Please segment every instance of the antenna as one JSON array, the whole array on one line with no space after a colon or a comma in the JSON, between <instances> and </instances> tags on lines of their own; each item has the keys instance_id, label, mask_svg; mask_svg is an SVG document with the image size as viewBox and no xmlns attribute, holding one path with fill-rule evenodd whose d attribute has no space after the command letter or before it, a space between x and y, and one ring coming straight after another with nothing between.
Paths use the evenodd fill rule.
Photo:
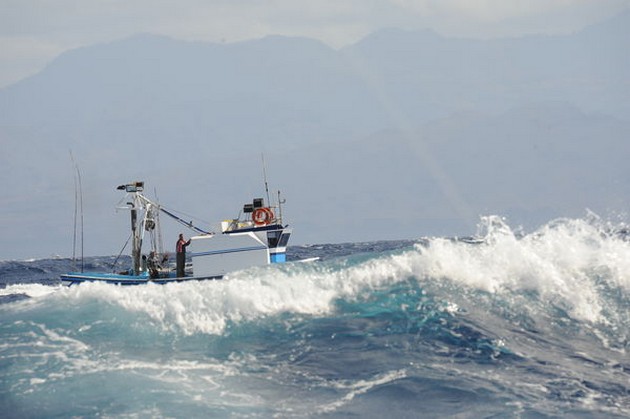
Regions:
<instances>
[{"instance_id":1,"label":"antenna","mask_svg":"<svg viewBox=\"0 0 630 419\"><path fill-rule=\"evenodd\" d=\"M277 192L278 205L279 217L278 216L280 224L282 224L282 205L285 201L281 199L281 193L279 189Z\"/></svg>"},{"instance_id":2,"label":"antenna","mask_svg":"<svg viewBox=\"0 0 630 419\"><path fill-rule=\"evenodd\" d=\"M264 155L264 153L261 153L263 170L263 175L267 200L268 205L271 206L271 203L269 195L268 183L267 180L266 167Z\"/></svg>"}]
</instances>

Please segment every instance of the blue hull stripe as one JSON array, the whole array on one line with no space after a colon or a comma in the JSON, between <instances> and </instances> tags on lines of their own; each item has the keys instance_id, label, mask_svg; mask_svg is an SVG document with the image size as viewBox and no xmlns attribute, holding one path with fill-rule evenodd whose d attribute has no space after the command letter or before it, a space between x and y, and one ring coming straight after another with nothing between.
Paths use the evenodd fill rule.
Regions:
<instances>
[{"instance_id":1,"label":"blue hull stripe","mask_svg":"<svg viewBox=\"0 0 630 419\"><path fill-rule=\"evenodd\" d=\"M239 248L223 250L211 251L195 253L191 253L191 257L205 256L223 254L251 251L268 249L264 246L255 246L253 247Z\"/></svg>"},{"instance_id":2,"label":"blue hull stripe","mask_svg":"<svg viewBox=\"0 0 630 419\"><path fill-rule=\"evenodd\" d=\"M89 273L91 274L68 274L60 276L63 283L70 285L86 282L98 282L119 285L138 285L152 283L161 284L185 282L186 281L192 281L211 280L222 279L223 275L208 276L202 277L174 277L149 279L148 277L136 276L126 276L111 274Z\"/></svg>"}]
</instances>

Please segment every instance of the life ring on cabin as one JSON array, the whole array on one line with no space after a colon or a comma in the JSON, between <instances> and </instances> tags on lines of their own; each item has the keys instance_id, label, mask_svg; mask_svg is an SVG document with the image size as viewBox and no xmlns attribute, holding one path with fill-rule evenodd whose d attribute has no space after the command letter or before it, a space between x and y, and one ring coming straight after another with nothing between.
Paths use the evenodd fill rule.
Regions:
<instances>
[{"instance_id":1,"label":"life ring on cabin","mask_svg":"<svg viewBox=\"0 0 630 419\"><path fill-rule=\"evenodd\" d=\"M262 226L270 224L274 217L273 213L271 209L267 207L261 207L263 208L258 208L253 212L252 217L253 222L257 226Z\"/></svg>"}]
</instances>

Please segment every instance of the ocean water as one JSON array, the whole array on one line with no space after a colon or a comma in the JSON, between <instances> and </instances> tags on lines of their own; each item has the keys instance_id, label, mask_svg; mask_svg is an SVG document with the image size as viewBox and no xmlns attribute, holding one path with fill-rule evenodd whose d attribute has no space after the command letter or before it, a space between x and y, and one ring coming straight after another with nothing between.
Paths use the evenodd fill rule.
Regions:
<instances>
[{"instance_id":1,"label":"ocean water","mask_svg":"<svg viewBox=\"0 0 630 419\"><path fill-rule=\"evenodd\" d=\"M591 217L555 220L528 234L517 233L499 217L483 217L476 238L423 238L419 240L290 247L290 260L320 256L320 261L261 267L233 273L226 280L126 287L87 283L69 288L59 286L58 274L74 269L70 260L0 261L0 417L242 417L246 418L327 417L395 418L436 417L630 417L630 246L625 227ZM85 269L107 269L113 258L88 258Z\"/></svg>"}]
</instances>

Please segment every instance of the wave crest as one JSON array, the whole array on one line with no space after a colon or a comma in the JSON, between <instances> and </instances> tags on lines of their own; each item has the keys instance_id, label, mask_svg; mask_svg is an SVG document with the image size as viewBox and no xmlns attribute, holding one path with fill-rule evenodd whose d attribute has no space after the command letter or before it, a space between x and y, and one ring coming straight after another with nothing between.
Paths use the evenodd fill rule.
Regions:
<instances>
[{"instance_id":1,"label":"wave crest","mask_svg":"<svg viewBox=\"0 0 630 419\"><path fill-rule=\"evenodd\" d=\"M519 237L501 217L483 217L478 231L483 232L474 243L439 238L431 240L428 246L416 246L417 253L413 255L416 275L438 279L447 279L465 286L491 293L533 292L546 302L560 303L567 307L572 317L591 322L607 322L609 317L607 308L613 296L627 300L627 295L630 288L630 245L624 236L605 226L598 218L576 219L562 219L551 222L532 233Z\"/></svg>"}]
</instances>

